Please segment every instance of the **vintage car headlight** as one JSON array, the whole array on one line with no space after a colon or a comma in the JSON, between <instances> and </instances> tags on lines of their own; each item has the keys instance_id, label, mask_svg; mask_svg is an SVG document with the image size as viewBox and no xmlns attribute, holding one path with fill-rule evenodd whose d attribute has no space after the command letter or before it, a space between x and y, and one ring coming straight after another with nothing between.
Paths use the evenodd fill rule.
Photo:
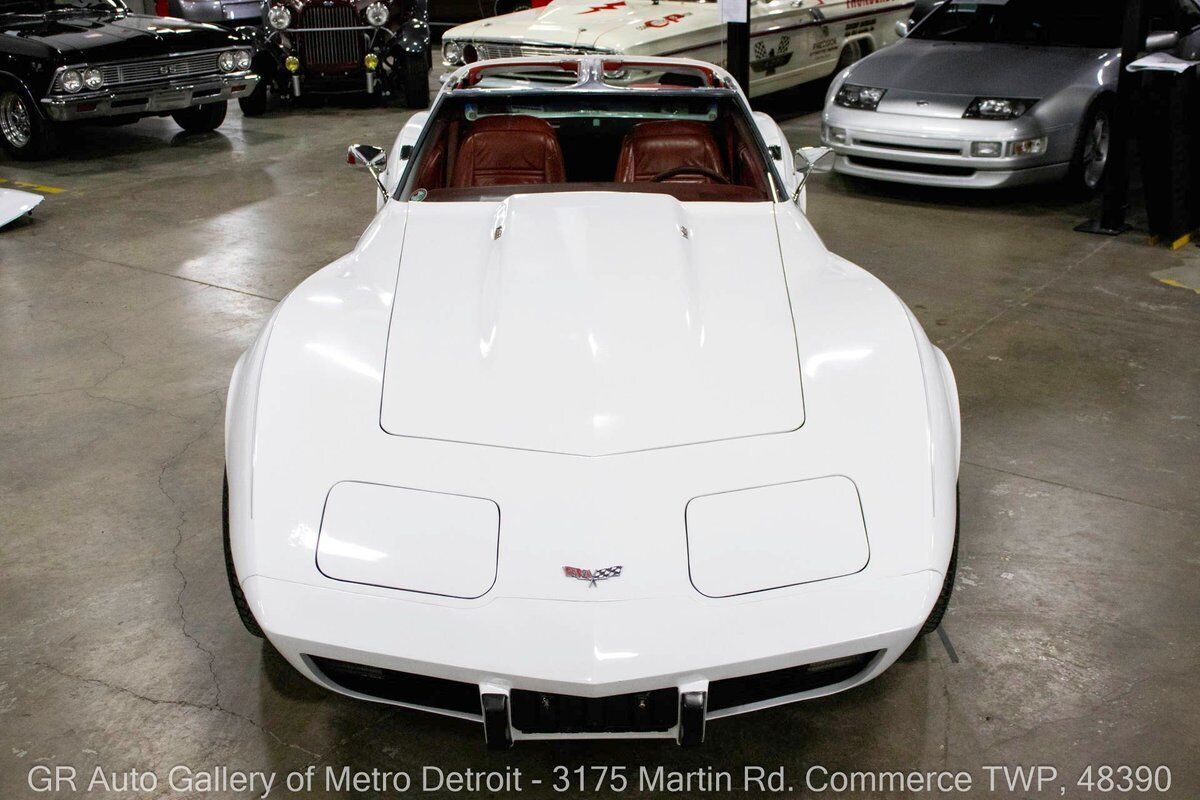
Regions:
<instances>
[{"instance_id":1,"label":"vintage car headlight","mask_svg":"<svg viewBox=\"0 0 1200 800\"><path fill-rule=\"evenodd\" d=\"M1037 100L1006 98L975 98L964 113L964 118L981 119L1006 120L1018 118L1028 111Z\"/></svg>"},{"instance_id":2,"label":"vintage car headlight","mask_svg":"<svg viewBox=\"0 0 1200 800\"><path fill-rule=\"evenodd\" d=\"M885 89L849 84L844 84L838 91L835 97L835 104L847 108L872 111L876 110L886 91Z\"/></svg>"},{"instance_id":3,"label":"vintage car headlight","mask_svg":"<svg viewBox=\"0 0 1200 800\"><path fill-rule=\"evenodd\" d=\"M284 6L280 5L272 5L268 12L267 17L268 24L273 28L277 30L281 30L285 29L290 25L292 16L290 10Z\"/></svg>"},{"instance_id":4,"label":"vintage car headlight","mask_svg":"<svg viewBox=\"0 0 1200 800\"><path fill-rule=\"evenodd\" d=\"M219 69L223 72L230 72L234 70L236 65L236 58L233 51L224 51L219 54L217 61Z\"/></svg>"},{"instance_id":5,"label":"vintage car headlight","mask_svg":"<svg viewBox=\"0 0 1200 800\"><path fill-rule=\"evenodd\" d=\"M389 9L381 2L373 2L365 9L365 16L368 23L375 27L381 27L388 21L389 15Z\"/></svg>"},{"instance_id":6,"label":"vintage car headlight","mask_svg":"<svg viewBox=\"0 0 1200 800\"><path fill-rule=\"evenodd\" d=\"M64 71L60 77L60 84L63 90L69 93L78 93L83 87L83 80L81 74L76 70L73 69Z\"/></svg>"},{"instance_id":7,"label":"vintage car headlight","mask_svg":"<svg viewBox=\"0 0 1200 800\"><path fill-rule=\"evenodd\" d=\"M448 40L443 43L443 59L446 64L453 66L463 65L462 48L458 42L452 40Z\"/></svg>"},{"instance_id":8,"label":"vintage car headlight","mask_svg":"<svg viewBox=\"0 0 1200 800\"><path fill-rule=\"evenodd\" d=\"M86 87L91 90L97 90L101 88L104 82L102 73L99 69L89 68L83 71L83 82Z\"/></svg>"},{"instance_id":9,"label":"vintage car headlight","mask_svg":"<svg viewBox=\"0 0 1200 800\"><path fill-rule=\"evenodd\" d=\"M247 50L238 50L234 52L236 68L240 70L245 70L250 68L252 59L251 52Z\"/></svg>"}]
</instances>

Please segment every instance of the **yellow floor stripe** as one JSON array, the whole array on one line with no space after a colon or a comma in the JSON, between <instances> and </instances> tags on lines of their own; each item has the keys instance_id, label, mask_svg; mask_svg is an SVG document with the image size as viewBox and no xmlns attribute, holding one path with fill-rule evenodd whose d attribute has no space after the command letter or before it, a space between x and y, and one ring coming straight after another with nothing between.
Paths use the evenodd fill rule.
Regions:
<instances>
[{"instance_id":1,"label":"yellow floor stripe","mask_svg":"<svg viewBox=\"0 0 1200 800\"><path fill-rule=\"evenodd\" d=\"M58 194L67 191L63 188L44 185L23 181L0 178L0 184L9 184L13 187L25 190L46 194Z\"/></svg>"}]
</instances>

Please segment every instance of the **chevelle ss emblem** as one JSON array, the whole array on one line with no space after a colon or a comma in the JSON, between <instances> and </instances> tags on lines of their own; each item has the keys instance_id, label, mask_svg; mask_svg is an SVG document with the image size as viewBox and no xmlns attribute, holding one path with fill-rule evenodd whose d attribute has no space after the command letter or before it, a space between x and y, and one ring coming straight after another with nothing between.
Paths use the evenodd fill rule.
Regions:
<instances>
[{"instance_id":1,"label":"chevelle ss emblem","mask_svg":"<svg viewBox=\"0 0 1200 800\"><path fill-rule=\"evenodd\" d=\"M161 75L167 76L175 74L179 71L179 66L170 64L159 65L159 71Z\"/></svg>"},{"instance_id":2,"label":"chevelle ss emblem","mask_svg":"<svg viewBox=\"0 0 1200 800\"><path fill-rule=\"evenodd\" d=\"M594 570L587 569L569 566L563 566L565 577L574 578L580 580L588 581L591 587L595 587L598 581L621 576L623 566L615 566Z\"/></svg>"}]
</instances>

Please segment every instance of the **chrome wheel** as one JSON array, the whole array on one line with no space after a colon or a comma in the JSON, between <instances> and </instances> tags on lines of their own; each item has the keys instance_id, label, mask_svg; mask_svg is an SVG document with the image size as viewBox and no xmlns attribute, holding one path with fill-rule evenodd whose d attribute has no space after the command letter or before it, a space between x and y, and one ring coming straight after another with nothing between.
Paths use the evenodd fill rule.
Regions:
<instances>
[{"instance_id":1,"label":"chrome wheel","mask_svg":"<svg viewBox=\"0 0 1200 800\"><path fill-rule=\"evenodd\" d=\"M1091 129L1087 132L1082 155L1083 179L1088 189L1097 189L1104 177L1109 155L1111 136L1110 124L1107 114L1101 112L1093 119Z\"/></svg>"},{"instance_id":2,"label":"chrome wheel","mask_svg":"<svg viewBox=\"0 0 1200 800\"><path fill-rule=\"evenodd\" d=\"M30 112L23 98L15 92L9 90L0 95L0 133L10 145L16 148L26 147L32 139L33 133Z\"/></svg>"}]
</instances>

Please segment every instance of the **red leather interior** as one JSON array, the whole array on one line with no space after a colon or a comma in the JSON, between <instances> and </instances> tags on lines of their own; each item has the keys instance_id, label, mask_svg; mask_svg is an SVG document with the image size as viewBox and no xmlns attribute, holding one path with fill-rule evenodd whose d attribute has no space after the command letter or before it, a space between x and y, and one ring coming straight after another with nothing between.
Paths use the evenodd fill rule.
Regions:
<instances>
[{"instance_id":1,"label":"red leather interior","mask_svg":"<svg viewBox=\"0 0 1200 800\"><path fill-rule=\"evenodd\" d=\"M440 138L433 143L421 164L415 188L435 189L443 187L445 182L446 156L446 147L443 139Z\"/></svg>"},{"instance_id":2,"label":"red leather interior","mask_svg":"<svg viewBox=\"0 0 1200 800\"><path fill-rule=\"evenodd\" d=\"M624 138L619 156L614 181L624 183L649 181L658 175L670 170L686 166L705 168L724 177L728 175L722 160L719 148L707 125L694 121L662 120L637 124ZM693 183L716 183L712 179L699 174L685 174L666 179L670 182Z\"/></svg>"},{"instance_id":3,"label":"red leather interior","mask_svg":"<svg viewBox=\"0 0 1200 800\"><path fill-rule=\"evenodd\" d=\"M765 191L769 185L765 169L760 158L747 142L741 141L737 146L736 159L737 157L738 178L737 183Z\"/></svg>"},{"instance_id":4,"label":"red leather interior","mask_svg":"<svg viewBox=\"0 0 1200 800\"><path fill-rule=\"evenodd\" d=\"M523 115L484 117L472 123L461 142L454 164L451 187L467 187L556 183L566 181L562 152L554 129L545 120Z\"/></svg>"}]
</instances>

